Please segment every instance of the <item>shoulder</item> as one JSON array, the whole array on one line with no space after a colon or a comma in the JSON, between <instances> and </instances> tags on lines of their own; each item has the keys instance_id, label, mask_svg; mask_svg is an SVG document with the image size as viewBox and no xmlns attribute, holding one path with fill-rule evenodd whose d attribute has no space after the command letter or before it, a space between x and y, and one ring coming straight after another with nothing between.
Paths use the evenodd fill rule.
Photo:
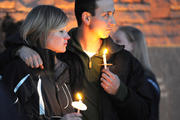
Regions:
<instances>
[{"instance_id":1,"label":"shoulder","mask_svg":"<svg viewBox=\"0 0 180 120\"><path fill-rule=\"evenodd\" d=\"M132 54L128 51L124 49L124 45L119 45L115 43L114 42L112 38L110 37L106 39L105 40L107 48L110 50L110 56L112 57L116 57L116 59L120 58L123 59L123 58L127 60L128 59L134 59Z\"/></svg>"},{"instance_id":2,"label":"shoulder","mask_svg":"<svg viewBox=\"0 0 180 120\"><path fill-rule=\"evenodd\" d=\"M10 62L6 67L3 74L3 78L4 80L8 80L8 81L21 79L21 78L30 73L31 73L31 68L28 67L25 63L26 62L24 62L19 58L17 59L16 59Z\"/></svg>"},{"instance_id":3,"label":"shoulder","mask_svg":"<svg viewBox=\"0 0 180 120\"><path fill-rule=\"evenodd\" d=\"M24 61L19 58L12 60L7 66L7 68L11 69L10 68L23 71L24 70L29 69L29 68Z\"/></svg>"},{"instance_id":4,"label":"shoulder","mask_svg":"<svg viewBox=\"0 0 180 120\"><path fill-rule=\"evenodd\" d=\"M146 69L145 71L145 75L147 80L155 89L158 93L160 93L160 89L155 75L152 71Z\"/></svg>"},{"instance_id":5,"label":"shoulder","mask_svg":"<svg viewBox=\"0 0 180 120\"><path fill-rule=\"evenodd\" d=\"M112 54L111 57L112 61L116 62L120 62L121 64L121 62L126 63L132 63L136 61L137 63L137 60L131 53L124 49L121 50L117 52Z\"/></svg>"},{"instance_id":6,"label":"shoulder","mask_svg":"<svg viewBox=\"0 0 180 120\"><path fill-rule=\"evenodd\" d=\"M25 44L25 41L20 37L20 33L15 33L17 34L14 34L9 37L5 40L5 43L4 43L7 48L10 47L14 47L16 45L21 45Z\"/></svg>"}]
</instances>

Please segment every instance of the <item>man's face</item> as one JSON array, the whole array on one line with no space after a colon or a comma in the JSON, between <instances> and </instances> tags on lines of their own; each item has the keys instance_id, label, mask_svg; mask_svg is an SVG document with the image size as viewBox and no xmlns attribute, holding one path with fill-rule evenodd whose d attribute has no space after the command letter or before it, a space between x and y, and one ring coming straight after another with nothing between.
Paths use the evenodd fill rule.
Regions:
<instances>
[{"instance_id":1,"label":"man's face","mask_svg":"<svg viewBox=\"0 0 180 120\"><path fill-rule=\"evenodd\" d=\"M91 30L96 34L98 38L105 38L109 37L110 33L111 32L113 27L115 24L114 13L115 9L114 8L114 4L113 0L99 0L95 3L97 4L97 9L95 11L95 16L92 16L92 21L90 27Z\"/></svg>"}]
</instances>

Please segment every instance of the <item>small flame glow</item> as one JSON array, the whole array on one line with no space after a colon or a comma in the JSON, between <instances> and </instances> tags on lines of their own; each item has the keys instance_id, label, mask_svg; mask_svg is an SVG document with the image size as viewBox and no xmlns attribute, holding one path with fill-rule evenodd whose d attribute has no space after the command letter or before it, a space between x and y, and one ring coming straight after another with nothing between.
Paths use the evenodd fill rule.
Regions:
<instances>
[{"instance_id":1,"label":"small flame glow","mask_svg":"<svg viewBox=\"0 0 180 120\"><path fill-rule=\"evenodd\" d=\"M107 54L108 53L108 49L106 47L104 50L104 54Z\"/></svg>"},{"instance_id":2,"label":"small flame glow","mask_svg":"<svg viewBox=\"0 0 180 120\"><path fill-rule=\"evenodd\" d=\"M82 100L82 96L81 93L77 93L76 96L78 100Z\"/></svg>"}]
</instances>

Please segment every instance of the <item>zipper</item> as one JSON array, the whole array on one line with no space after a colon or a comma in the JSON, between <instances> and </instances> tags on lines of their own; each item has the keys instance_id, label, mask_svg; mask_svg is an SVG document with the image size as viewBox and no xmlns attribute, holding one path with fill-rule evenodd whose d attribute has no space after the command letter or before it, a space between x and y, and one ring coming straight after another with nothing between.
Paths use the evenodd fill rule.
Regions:
<instances>
[{"instance_id":1,"label":"zipper","mask_svg":"<svg viewBox=\"0 0 180 120\"><path fill-rule=\"evenodd\" d=\"M91 58L89 58L89 61L88 66L90 70L92 67L92 62Z\"/></svg>"},{"instance_id":2,"label":"zipper","mask_svg":"<svg viewBox=\"0 0 180 120\"><path fill-rule=\"evenodd\" d=\"M56 94L57 101L60 107L61 111L63 111L62 107L63 108L61 101L60 103L61 100L59 98L59 94L58 94L60 90L59 86L57 82L55 82Z\"/></svg>"},{"instance_id":3,"label":"zipper","mask_svg":"<svg viewBox=\"0 0 180 120\"><path fill-rule=\"evenodd\" d=\"M57 83L55 83L57 90L58 92L60 89Z\"/></svg>"},{"instance_id":4,"label":"zipper","mask_svg":"<svg viewBox=\"0 0 180 120\"><path fill-rule=\"evenodd\" d=\"M70 102L65 90L65 89L62 84L62 88L66 98L67 102L66 106L63 108L66 109L68 107ZM64 82L64 84L65 84L65 83Z\"/></svg>"}]
</instances>

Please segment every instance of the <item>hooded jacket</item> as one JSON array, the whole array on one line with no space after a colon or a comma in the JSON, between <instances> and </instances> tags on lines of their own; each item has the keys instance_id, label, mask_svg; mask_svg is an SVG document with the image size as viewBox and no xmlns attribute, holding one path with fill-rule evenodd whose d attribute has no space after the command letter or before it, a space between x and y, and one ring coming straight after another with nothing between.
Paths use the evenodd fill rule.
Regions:
<instances>
[{"instance_id":1,"label":"hooded jacket","mask_svg":"<svg viewBox=\"0 0 180 120\"><path fill-rule=\"evenodd\" d=\"M123 47L113 43L112 38L104 39L101 47L99 52L90 58L87 55L82 49L77 39L77 29L72 29L69 33L71 37L68 44L68 49L66 53L71 52L77 55L81 60L83 68L86 78L82 79L83 85L84 101L87 106L87 111L83 112L83 119L88 120L131 120L129 119L138 120L144 120L148 119L150 106L153 94L152 95L151 87L145 79L144 70L140 63L128 52ZM116 95L109 95L101 88L100 83L100 79L103 60L102 55L104 48L108 48L108 53L107 57L108 63L114 64L109 68L113 73L117 74L120 79L120 86L118 90Z\"/></svg>"},{"instance_id":2,"label":"hooded jacket","mask_svg":"<svg viewBox=\"0 0 180 120\"><path fill-rule=\"evenodd\" d=\"M152 103L153 94L152 90L152 86L149 84L145 78L144 70L141 65L128 51L124 50L124 47L117 45L112 42L111 38L104 39L99 53L95 55L90 59L82 49L77 39L77 29L72 29L69 33L71 38L68 42L67 50L64 54L58 55L63 61L67 62L70 66L70 71L71 83L77 90L81 86L84 93L84 101L88 108L86 112L82 112L84 120L127 120L131 119L136 120L147 120L150 116L150 107ZM120 79L120 86L118 90L116 95L109 95L101 88L100 84L100 80L102 65L101 67L102 61L102 52L104 47L108 48L109 51L107 56L108 62L114 64L109 68L113 73L117 74ZM7 44L22 44L22 38L20 41L18 38L18 42L10 40ZM77 78L82 75L83 77L82 79ZM85 76L81 74L85 72Z\"/></svg>"},{"instance_id":3,"label":"hooded jacket","mask_svg":"<svg viewBox=\"0 0 180 120\"><path fill-rule=\"evenodd\" d=\"M69 86L69 71L68 66L64 62L60 61L55 65L53 62L56 54L53 52L49 50L45 49L39 49L35 48L36 50L40 55L43 60L44 66L44 70L37 69L33 69L27 66L22 60L17 58L9 64L8 65L5 70L4 74L3 79L6 85L7 85L11 95L14 99L14 104L18 104L19 108L20 108L19 111L24 115L26 119L31 120L45 120L58 119L62 117L64 115L68 113L74 112L74 110L71 105L72 100L70 87Z\"/></svg>"}]
</instances>

